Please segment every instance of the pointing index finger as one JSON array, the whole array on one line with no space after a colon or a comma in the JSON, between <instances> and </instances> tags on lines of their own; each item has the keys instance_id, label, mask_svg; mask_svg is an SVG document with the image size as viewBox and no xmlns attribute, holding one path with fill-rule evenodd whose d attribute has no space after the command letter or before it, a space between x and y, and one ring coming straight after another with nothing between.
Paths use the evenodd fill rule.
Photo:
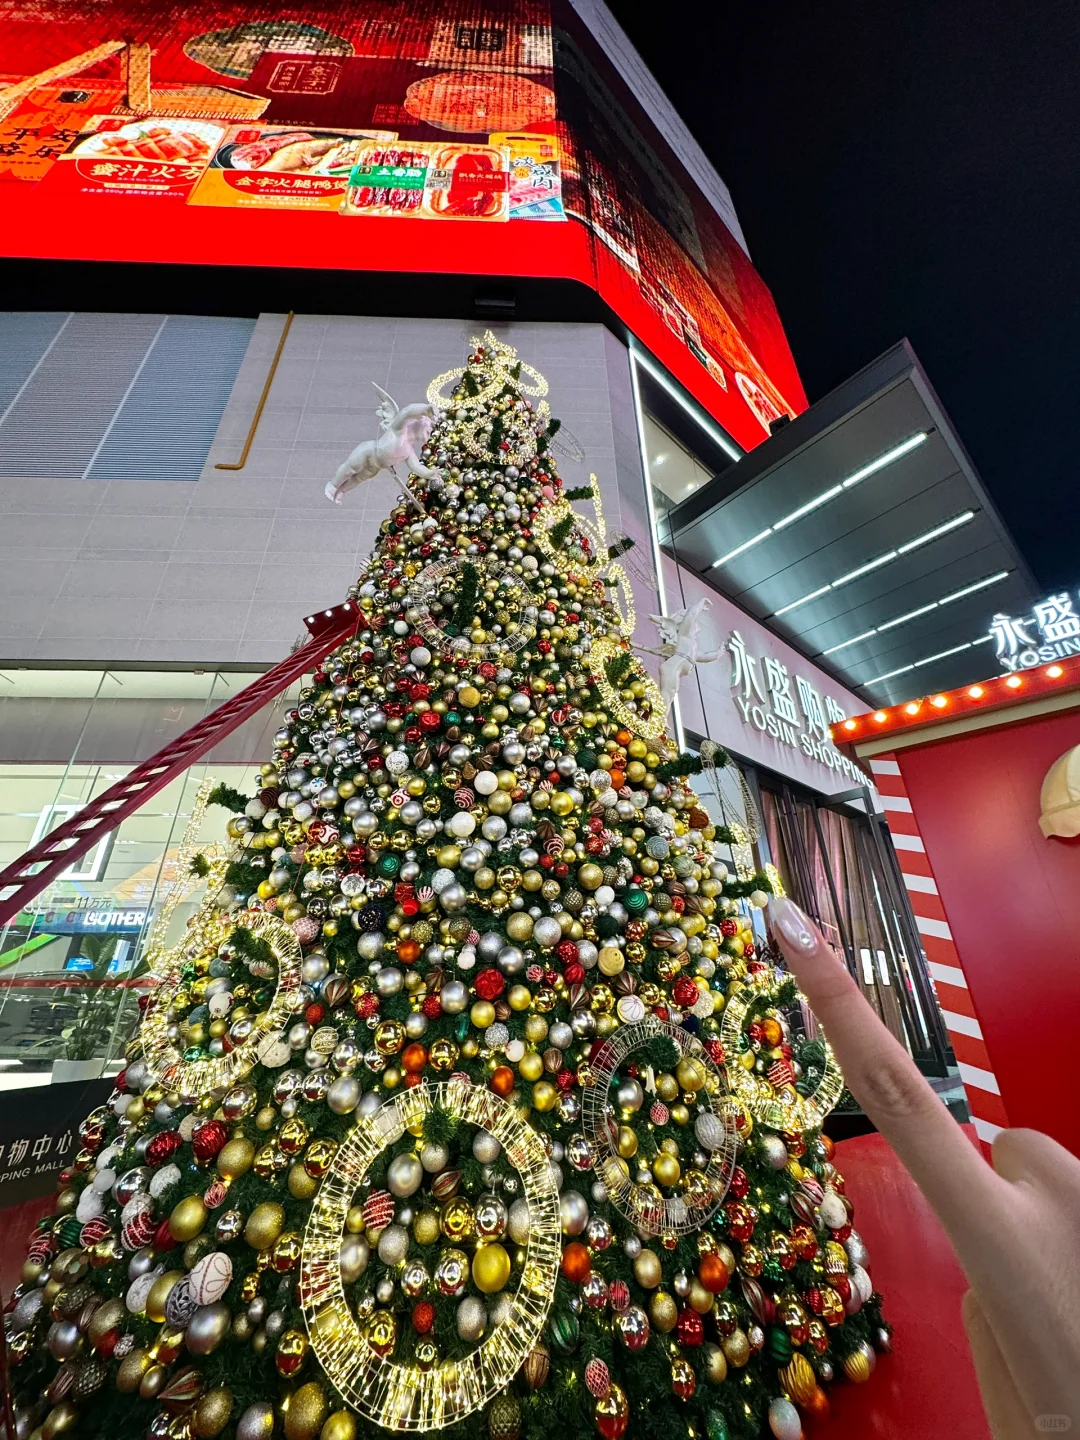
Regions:
<instances>
[{"instance_id":1,"label":"pointing index finger","mask_svg":"<svg viewBox=\"0 0 1080 1440\"><path fill-rule=\"evenodd\" d=\"M909 1055L877 1017L849 973L802 911L785 897L771 897L769 910L782 950L815 1015L819 1019L840 1064L847 1085L874 1124L892 1146L934 1206L955 1243L954 1226L970 1214L974 1186L988 1195L1001 1182L983 1161L921 1075Z\"/></svg>"}]
</instances>

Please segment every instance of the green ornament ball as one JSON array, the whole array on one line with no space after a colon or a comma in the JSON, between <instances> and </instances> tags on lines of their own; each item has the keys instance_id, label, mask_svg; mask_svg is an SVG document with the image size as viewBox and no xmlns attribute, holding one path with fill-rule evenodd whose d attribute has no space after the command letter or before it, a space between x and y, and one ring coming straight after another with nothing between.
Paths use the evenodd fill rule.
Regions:
<instances>
[{"instance_id":1,"label":"green ornament ball","mask_svg":"<svg viewBox=\"0 0 1080 1440\"><path fill-rule=\"evenodd\" d=\"M725 1416L718 1410L710 1410L706 1417L706 1429L709 1440L729 1440L729 1429Z\"/></svg>"},{"instance_id":2,"label":"green ornament ball","mask_svg":"<svg viewBox=\"0 0 1080 1440\"><path fill-rule=\"evenodd\" d=\"M771 1327L768 1333L767 1342L769 1354L777 1364L787 1364L791 1359L793 1352L791 1340L785 1331L775 1327Z\"/></svg>"}]
</instances>

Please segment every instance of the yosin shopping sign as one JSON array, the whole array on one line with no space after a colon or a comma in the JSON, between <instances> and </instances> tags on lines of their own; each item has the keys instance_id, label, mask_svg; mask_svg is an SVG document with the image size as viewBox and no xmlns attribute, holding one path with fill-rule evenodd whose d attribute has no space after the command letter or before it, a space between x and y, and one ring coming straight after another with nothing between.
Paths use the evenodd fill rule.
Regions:
<instances>
[{"instance_id":1,"label":"yosin shopping sign","mask_svg":"<svg viewBox=\"0 0 1080 1440\"><path fill-rule=\"evenodd\" d=\"M1017 619L1000 612L993 616L989 634L994 643L998 661L1006 672L1032 668L1080 653L1080 616L1075 611L1073 595L1068 592L1059 592L1034 605L1031 614Z\"/></svg>"},{"instance_id":2,"label":"yosin shopping sign","mask_svg":"<svg viewBox=\"0 0 1080 1440\"><path fill-rule=\"evenodd\" d=\"M833 745L829 727L845 720L846 712L833 697L823 693L806 678L791 671L787 664L771 655L752 654L739 630L732 629L724 646L731 658L730 684L735 705L744 724L750 726L833 771L846 773L855 785L866 786L866 775Z\"/></svg>"}]
</instances>

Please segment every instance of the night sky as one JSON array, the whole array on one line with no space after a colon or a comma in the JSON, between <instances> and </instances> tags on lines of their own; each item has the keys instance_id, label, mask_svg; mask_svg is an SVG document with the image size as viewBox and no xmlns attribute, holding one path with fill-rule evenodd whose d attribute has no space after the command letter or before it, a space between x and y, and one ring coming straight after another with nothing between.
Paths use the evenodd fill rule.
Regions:
<instances>
[{"instance_id":1,"label":"night sky","mask_svg":"<svg viewBox=\"0 0 1080 1440\"><path fill-rule=\"evenodd\" d=\"M772 289L810 400L816 400L905 335L910 341L1022 551L1045 587L1080 588L1080 487L1077 462L1080 362L1080 6L1073 0L822 0L815 3L723 4L691 9L609 0L611 6L732 192L753 260Z\"/></svg>"}]
</instances>

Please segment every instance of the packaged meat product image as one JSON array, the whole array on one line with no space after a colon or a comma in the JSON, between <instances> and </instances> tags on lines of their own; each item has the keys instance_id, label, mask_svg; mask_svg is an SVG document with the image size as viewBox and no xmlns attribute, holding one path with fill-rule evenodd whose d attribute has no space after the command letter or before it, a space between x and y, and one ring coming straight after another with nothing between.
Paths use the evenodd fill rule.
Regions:
<instances>
[{"instance_id":1,"label":"packaged meat product image","mask_svg":"<svg viewBox=\"0 0 1080 1440\"><path fill-rule=\"evenodd\" d=\"M435 147L423 199L424 213L432 218L449 219L480 219L500 221L509 219L509 147L445 145Z\"/></svg>"}]
</instances>

